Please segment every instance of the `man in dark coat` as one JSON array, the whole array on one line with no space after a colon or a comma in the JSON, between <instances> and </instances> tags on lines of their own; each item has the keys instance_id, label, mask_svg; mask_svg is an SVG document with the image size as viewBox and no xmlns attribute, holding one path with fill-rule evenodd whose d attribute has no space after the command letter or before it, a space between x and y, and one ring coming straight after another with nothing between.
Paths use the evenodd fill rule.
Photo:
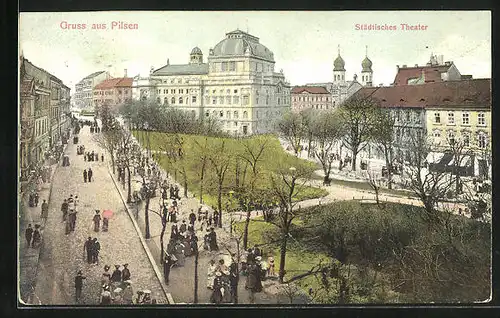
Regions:
<instances>
[{"instance_id":1,"label":"man in dark coat","mask_svg":"<svg viewBox=\"0 0 500 318\"><path fill-rule=\"evenodd\" d=\"M86 279L86 277L82 275L82 271L78 271L77 275L75 277L75 296L76 302L78 302L81 296L82 289L83 285L83 279Z\"/></svg>"},{"instance_id":2,"label":"man in dark coat","mask_svg":"<svg viewBox=\"0 0 500 318\"><path fill-rule=\"evenodd\" d=\"M120 265L115 265L115 269L112 274L111 277L111 282L121 282L122 280L122 271L118 268L120 268Z\"/></svg>"},{"instance_id":3,"label":"man in dark coat","mask_svg":"<svg viewBox=\"0 0 500 318\"><path fill-rule=\"evenodd\" d=\"M91 182L92 180L93 173L91 168L89 168L88 171L88 181Z\"/></svg>"},{"instance_id":4,"label":"man in dark coat","mask_svg":"<svg viewBox=\"0 0 500 318\"><path fill-rule=\"evenodd\" d=\"M238 285L239 275L237 267L238 267L236 262L234 259L229 268L230 274L229 281L230 279L230 285L231 301L232 303L236 303L237 293L237 289ZM234 258L234 253L233 256Z\"/></svg>"},{"instance_id":5,"label":"man in dark coat","mask_svg":"<svg viewBox=\"0 0 500 318\"><path fill-rule=\"evenodd\" d=\"M43 202L41 206L41 218L46 222L48 215L48 203L45 201L47 200L43 200Z\"/></svg>"},{"instance_id":6,"label":"man in dark coat","mask_svg":"<svg viewBox=\"0 0 500 318\"><path fill-rule=\"evenodd\" d=\"M179 229L179 232L181 235L185 233L183 232L186 232L187 228L186 222L187 221L183 220L181 225Z\"/></svg>"},{"instance_id":7,"label":"man in dark coat","mask_svg":"<svg viewBox=\"0 0 500 318\"><path fill-rule=\"evenodd\" d=\"M41 242L41 236L40 229L39 231L40 225L38 224L36 224L33 233L32 247L38 247L38 246Z\"/></svg>"},{"instance_id":8,"label":"man in dark coat","mask_svg":"<svg viewBox=\"0 0 500 318\"><path fill-rule=\"evenodd\" d=\"M163 266L164 275L165 283L168 284L169 284L169 278L170 270L174 263L170 254L166 253L166 255L164 259Z\"/></svg>"},{"instance_id":9,"label":"man in dark coat","mask_svg":"<svg viewBox=\"0 0 500 318\"><path fill-rule=\"evenodd\" d=\"M171 228L171 237L170 235L171 240L177 240L177 239L179 235L179 231L177 225L177 223L174 223Z\"/></svg>"},{"instance_id":10,"label":"man in dark coat","mask_svg":"<svg viewBox=\"0 0 500 318\"><path fill-rule=\"evenodd\" d=\"M217 304L222 302L222 295L221 288L223 287L222 274L218 271L217 270L215 280L214 278L213 290L212 294L210 298L211 302Z\"/></svg>"},{"instance_id":11,"label":"man in dark coat","mask_svg":"<svg viewBox=\"0 0 500 318\"><path fill-rule=\"evenodd\" d=\"M84 183L88 182L87 181L87 171L88 170L84 169L83 174Z\"/></svg>"},{"instance_id":12,"label":"man in dark coat","mask_svg":"<svg viewBox=\"0 0 500 318\"><path fill-rule=\"evenodd\" d=\"M100 250L100 244L97 240L97 238L95 238L93 239L92 258L92 263L94 263L98 264L98 257Z\"/></svg>"},{"instance_id":13,"label":"man in dark coat","mask_svg":"<svg viewBox=\"0 0 500 318\"><path fill-rule=\"evenodd\" d=\"M219 222L218 224L219 217L219 213L216 209L213 214L214 216L213 221L214 219L214 225L217 226L218 226Z\"/></svg>"},{"instance_id":14,"label":"man in dark coat","mask_svg":"<svg viewBox=\"0 0 500 318\"><path fill-rule=\"evenodd\" d=\"M28 226L25 231L25 235L28 247L31 247L31 243L33 235L33 229L31 224L28 224Z\"/></svg>"},{"instance_id":15,"label":"man in dark coat","mask_svg":"<svg viewBox=\"0 0 500 318\"><path fill-rule=\"evenodd\" d=\"M84 246L84 254L86 251L87 257L87 261L90 265L92 263L93 257L92 259L93 249L93 243L94 243L91 237L89 236L87 241L85 241Z\"/></svg>"},{"instance_id":16,"label":"man in dark coat","mask_svg":"<svg viewBox=\"0 0 500 318\"><path fill-rule=\"evenodd\" d=\"M97 232L99 232L100 227L100 223L101 219L100 212L99 210L95 210L95 214L93 218L94 227L94 231Z\"/></svg>"},{"instance_id":17,"label":"man in dark coat","mask_svg":"<svg viewBox=\"0 0 500 318\"><path fill-rule=\"evenodd\" d=\"M63 214L63 221L65 221L67 217L68 211L68 204L67 199L64 199L64 200L61 206L61 211Z\"/></svg>"},{"instance_id":18,"label":"man in dark coat","mask_svg":"<svg viewBox=\"0 0 500 318\"><path fill-rule=\"evenodd\" d=\"M213 227L210 230L209 238L210 240L210 250L213 251L217 251L219 250L217 242L217 238L216 233Z\"/></svg>"},{"instance_id":19,"label":"man in dark coat","mask_svg":"<svg viewBox=\"0 0 500 318\"><path fill-rule=\"evenodd\" d=\"M124 269L122 271L122 281L125 281L130 280L131 276L130 271L128 268L128 264L127 263L123 265L124 267Z\"/></svg>"},{"instance_id":20,"label":"man in dark coat","mask_svg":"<svg viewBox=\"0 0 500 318\"><path fill-rule=\"evenodd\" d=\"M190 223L193 227L196 220L196 215L192 209L191 212L189 216Z\"/></svg>"}]
</instances>

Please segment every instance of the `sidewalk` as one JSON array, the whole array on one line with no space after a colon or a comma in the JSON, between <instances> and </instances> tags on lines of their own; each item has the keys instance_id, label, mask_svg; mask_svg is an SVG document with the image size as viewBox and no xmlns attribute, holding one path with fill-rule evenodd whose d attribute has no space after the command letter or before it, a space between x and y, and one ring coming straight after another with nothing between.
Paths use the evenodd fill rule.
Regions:
<instances>
[{"instance_id":1,"label":"sidewalk","mask_svg":"<svg viewBox=\"0 0 500 318\"><path fill-rule=\"evenodd\" d=\"M56 171L62 161L62 154L58 162L50 166L50 176L48 182L42 183L36 186L39 194L39 202L37 207L29 207L29 194L27 190L20 199L19 204L19 215L18 213L19 223L18 251L19 259L19 299L21 303L38 305L41 304L35 292L37 273L41 249L43 245L45 225L41 217L41 205L45 199L50 205L52 191L53 179ZM41 231L42 241L39 247L35 248L28 248L25 236L25 231L30 223L34 229L36 223L41 225ZM63 146L65 150L67 145Z\"/></svg>"}]
</instances>

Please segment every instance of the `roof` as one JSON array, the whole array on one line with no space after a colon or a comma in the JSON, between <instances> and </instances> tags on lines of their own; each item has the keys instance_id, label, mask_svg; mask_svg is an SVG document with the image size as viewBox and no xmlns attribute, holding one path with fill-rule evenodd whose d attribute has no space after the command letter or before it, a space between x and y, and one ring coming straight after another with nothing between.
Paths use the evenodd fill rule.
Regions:
<instances>
[{"instance_id":1,"label":"roof","mask_svg":"<svg viewBox=\"0 0 500 318\"><path fill-rule=\"evenodd\" d=\"M313 94L330 94L326 88L322 86L295 86L297 87L293 87L291 91L292 94L297 94L305 92Z\"/></svg>"},{"instance_id":2,"label":"roof","mask_svg":"<svg viewBox=\"0 0 500 318\"><path fill-rule=\"evenodd\" d=\"M111 89L117 87L130 87L132 86L133 78L111 78L113 79L108 79L103 81L97 85L96 84L95 89Z\"/></svg>"},{"instance_id":3,"label":"roof","mask_svg":"<svg viewBox=\"0 0 500 318\"><path fill-rule=\"evenodd\" d=\"M399 68L394 80L394 85L407 85L409 79L414 79L422 77L422 71L424 72L425 78L425 83L432 82L438 82L442 81L441 77L441 73L447 72L452 64L448 65L424 66Z\"/></svg>"},{"instance_id":4,"label":"roof","mask_svg":"<svg viewBox=\"0 0 500 318\"><path fill-rule=\"evenodd\" d=\"M168 64L159 69L155 70L152 74L153 76L162 75L191 75L208 74L208 63L201 63L199 64L182 64L172 65Z\"/></svg>"},{"instance_id":5,"label":"roof","mask_svg":"<svg viewBox=\"0 0 500 318\"><path fill-rule=\"evenodd\" d=\"M386 87L363 87L350 98L361 97L371 97L378 101L382 107L415 107L419 108L432 107L460 106L475 107L491 107L491 79L471 79L473 80L450 81L446 81L416 85L406 85Z\"/></svg>"},{"instance_id":6,"label":"roof","mask_svg":"<svg viewBox=\"0 0 500 318\"><path fill-rule=\"evenodd\" d=\"M95 72L83 78L83 80L92 78L105 72L106 71L97 71L99 72Z\"/></svg>"},{"instance_id":7,"label":"roof","mask_svg":"<svg viewBox=\"0 0 500 318\"><path fill-rule=\"evenodd\" d=\"M250 55L262 58L270 61L274 61L274 56L273 52L259 42L259 38L256 37L240 30L236 30L225 34L226 38L221 41L214 47L213 52L213 56L239 56L244 55L248 51Z\"/></svg>"}]
</instances>

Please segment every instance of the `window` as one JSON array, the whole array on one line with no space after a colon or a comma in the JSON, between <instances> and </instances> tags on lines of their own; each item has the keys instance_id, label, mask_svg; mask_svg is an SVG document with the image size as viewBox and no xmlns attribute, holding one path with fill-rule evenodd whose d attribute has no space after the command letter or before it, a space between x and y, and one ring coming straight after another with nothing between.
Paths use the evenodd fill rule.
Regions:
<instances>
[{"instance_id":1,"label":"window","mask_svg":"<svg viewBox=\"0 0 500 318\"><path fill-rule=\"evenodd\" d=\"M208 117L209 117L210 113L209 115L209 111L206 111L205 116Z\"/></svg>"},{"instance_id":2,"label":"window","mask_svg":"<svg viewBox=\"0 0 500 318\"><path fill-rule=\"evenodd\" d=\"M435 130L433 134L433 137L436 138L440 138L441 136L441 132L439 130Z\"/></svg>"},{"instance_id":3,"label":"window","mask_svg":"<svg viewBox=\"0 0 500 318\"><path fill-rule=\"evenodd\" d=\"M183 104L183 97L179 97L179 104Z\"/></svg>"},{"instance_id":4,"label":"window","mask_svg":"<svg viewBox=\"0 0 500 318\"><path fill-rule=\"evenodd\" d=\"M222 119L223 115L223 113L222 109L219 113L219 115Z\"/></svg>"},{"instance_id":5,"label":"window","mask_svg":"<svg viewBox=\"0 0 500 318\"><path fill-rule=\"evenodd\" d=\"M463 135L463 143L464 147L469 147L470 145L470 136L468 132L464 132Z\"/></svg>"},{"instance_id":6,"label":"window","mask_svg":"<svg viewBox=\"0 0 500 318\"><path fill-rule=\"evenodd\" d=\"M236 70L235 63L233 60L232 63L231 61L229 65L229 69L230 71L234 71Z\"/></svg>"},{"instance_id":7,"label":"window","mask_svg":"<svg viewBox=\"0 0 500 318\"><path fill-rule=\"evenodd\" d=\"M455 132L453 131L449 131L448 134L448 141L450 145L453 145L455 142Z\"/></svg>"},{"instance_id":8,"label":"window","mask_svg":"<svg viewBox=\"0 0 500 318\"><path fill-rule=\"evenodd\" d=\"M231 96L226 96L226 104L231 104Z\"/></svg>"},{"instance_id":9,"label":"window","mask_svg":"<svg viewBox=\"0 0 500 318\"><path fill-rule=\"evenodd\" d=\"M238 111L234 111L233 117L236 119L238 119L239 116Z\"/></svg>"},{"instance_id":10,"label":"window","mask_svg":"<svg viewBox=\"0 0 500 318\"><path fill-rule=\"evenodd\" d=\"M237 94L238 92L238 90L236 88L234 91L234 94Z\"/></svg>"},{"instance_id":11,"label":"window","mask_svg":"<svg viewBox=\"0 0 500 318\"><path fill-rule=\"evenodd\" d=\"M448 123L449 125L453 125L455 124L454 117L454 113L452 112L448 112Z\"/></svg>"},{"instance_id":12,"label":"window","mask_svg":"<svg viewBox=\"0 0 500 318\"><path fill-rule=\"evenodd\" d=\"M266 105L270 104L269 103L269 96L266 96Z\"/></svg>"},{"instance_id":13,"label":"window","mask_svg":"<svg viewBox=\"0 0 500 318\"><path fill-rule=\"evenodd\" d=\"M247 119L248 118L248 114L247 111L244 111L243 114L243 119Z\"/></svg>"},{"instance_id":14,"label":"window","mask_svg":"<svg viewBox=\"0 0 500 318\"><path fill-rule=\"evenodd\" d=\"M183 94L183 89L179 89L179 94Z\"/></svg>"},{"instance_id":15,"label":"window","mask_svg":"<svg viewBox=\"0 0 500 318\"><path fill-rule=\"evenodd\" d=\"M478 120L478 125L482 126L486 126L486 124L485 113L481 112L479 114L478 112L478 117L477 122Z\"/></svg>"},{"instance_id":16,"label":"window","mask_svg":"<svg viewBox=\"0 0 500 318\"><path fill-rule=\"evenodd\" d=\"M212 104L214 104L215 105L217 101L217 99L218 98L214 97L212 99Z\"/></svg>"},{"instance_id":17,"label":"window","mask_svg":"<svg viewBox=\"0 0 500 318\"><path fill-rule=\"evenodd\" d=\"M233 96L233 104L239 104L239 96Z\"/></svg>"},{"instance_id":18,"label":"window","mask_svg":"<svg viewBox=\"0 0 500 318\"><path fill-rule=\"evenodd\" d=\"M166 96L164 99L164 104L168 104L168 100Z\"/></svg>"},{"instance_id":19,"label":"window","mask_svg":"<svg viewBox=\"0 0 500 318\"><path fill-rule=\"evenodd\" d=\"M434 112L435 119L435 123L440 123L440 113L436 112L435 114ZM398 114L398 119L399 117L399 112Z\"/></svg>"},{"instance_id":20,"label":"window","mask_svg":"<svg viewBox=\"0 0 500 318\"><path fill-rule=\"evenodd\" d=\"M192 96L192 102L193 104L197 102L197 96Z\"/></svg>"},{"instance_id":21,"label":"window","mask_svg":"<svg viewBox=\"0 0 500 318\"><path fill-rule=\"evenodd\" d=\"M230 119L230 113L231 115L230 111L227 111L226 114L227 119Z\"/></svg>"},{"instance_id":22,"label":"window","mask_svg":"<svg viewBox=\"0 0 500 318\"><path fill-rule=\"evenodd\" d=\"M223 105L224 103L224 98L225 97L221 96L219 98L219 104Z\"/></svg>"},{"instance_id":23,"label":"window","mask_svg":"<svg viewBox=\"0 0 500 318\"><path fill-rule=\"evenodd\" d=\"M465 125L469 125L470 121L469 120L469 113L467 112L463 112L462 115L462 124Z\"/></svg>"},{"instance_id":24,"label":"window","mask_svg":"<svg viewBox=\"0 0 500 318\"><path fill-rule=\"evenodd\" d=\"M194 118L196 117L196 112L197 111L193 110L191 112L191 117Z\"/></svg>"},{"instance_id":25,"label":"window","mask_svg":"<svg viewBox=\"0 0 500 318\"><path fill-rule=\"evenodd\" d=\"M277 99L277 104L280 105L280 98Z\"/></svg>"},{"instance_id":26,"label":"window","mask_svg":"<svg viewBox=\"0 0 500 318\"><path fill-rule=\"evenodd\" d=\"M486 143L487 143L486 139L487 139L485 134L482 132L481 131L478 135L478 144L479 148L484 148L482 149L486 148Z\"/></svg>"},{"instance_id":27,"label":"window","mask_svg":"<svg viewBox=\"0 0 500 318\"><path fill-rule=\"evenodd\" d=\"M243 95L243 105L248 105L249 103L249 96L245 95L244 97Z\"/></svg>"},{"instance_id":28,"label":"window","mask_svg":"<svg viewBox=\"0 0 500 318\"><path fill-rule=\"evenodd\" d=\"M227 89L226 92L226 94L230 94L230 89Z\"/></svg>"},{"instance_id":29,"label":"window","mask_svg":"<svg viewBox=\"0 0 500 318\"><path fill-rule=\"evenodd\" d=\"M172 97L171 100L171 104L175 104L175 97Z\"/></svg>"},{"instance_id":30,"label":"window","mask_svg":"<svg viewBox=\"0 0 500 318\"><path fill-rule=\"evenodd\" d=\"M172 89L172 94L175 94L176 92L176 90L174 89Z\"/></svg>"},{"instance_id":31,"label":"window","mask_svg":"<svg viewBox=\"0 0 500 318\"><path fill-rule=\"evenodd\" d=\"M237 127L238 126L238 122L234 122L234 126Z\"/></svg>"},{"instance_id":32,"label":"window","mask_svg":"<svg viewBox=\"0 0 500 318\"><path fill-rule=\"evenodd\" d=\"M168 94L168 89L164 89L164 94Z\"/></svg>"}]
</instances>

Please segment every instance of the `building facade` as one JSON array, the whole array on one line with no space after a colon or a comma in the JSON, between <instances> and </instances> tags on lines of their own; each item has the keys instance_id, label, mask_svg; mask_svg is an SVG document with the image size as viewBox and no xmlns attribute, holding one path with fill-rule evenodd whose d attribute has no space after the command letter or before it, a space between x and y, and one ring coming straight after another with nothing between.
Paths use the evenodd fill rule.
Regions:
<instances>
[{"instance_id":1,"label":"building facade","mask_svg":"<svg viewBox=\"0 0 500 318\"><path fill-rule=\"evenodd\" d=\"M317 86L297 86L292 88L291 93L292 106L291 107L293 112L298 112L302 111L306 109L327 110L333 110L333 100L331 94L325 87Z\"/></svg>"},{"instance_id":2,"label":"building facade","mask_svg":"<svg viewBox=\"0 0 500 318\"><path fill-rule=\"evenodd\" d=\"M75 85L74 103L77 108L84 109L93 110L94 106L94 95L93 93L94 87L103 81L110 78L109 73L104 71L99 71L91 74L87 76Z\"/></svg>"},{"instance_id":3,"label":"building facade","mask_svg":"<svg viewBox=\"0 0 500 318\"><path fill-rule=\"evenodd\" d=\"M205 117L217 118L226 133L247 135L272 131L277 120L286 112L290 110L291 101L290 94L290 87L282 71L276 73L274 68L275 64L273 52L259 42L259 38L242 31L237 30L226 34L226 38L209 50L209 54L206 63L201 49L196 47L191 51L188 64L170 64L168 59L166 65L156 70L152 68L148 78L138 76L134 78L133 89L133 96L138 99L152 98L166 106L174 107L190 113L194 118Z\"/></svg>"},{"instance_id":4,"label":"building facade","mask_svg":"<svg viewBox=\"0 0 500 318\"><path fill-rule=\"evenodd\" d=\"M20 147L19 152L20 158L21 180L27 180L31 172L41 166L55 147L62 144L63 140L63 134L69 133L68 129L65 131L61 130L69 127L69 123L66 118L69 112L70 94L70 89L59 79L45 70L36 66L21 55L20 62Z\"/></svg>"},{"instance_id":5,"label":"building facade","mask_svg":"<svg viewBox=\"0 0 500 318\"><path fill-rule=\"evenodd\" d=\"M122 104L127 100L132 99L132 88L133 78L124 77L122 78L113 78L105 80L100 83L94 87L93 94L94 101L93 103L97 111L101 106L106 104L115 108Z\"/></svg>"}]
</instances>

